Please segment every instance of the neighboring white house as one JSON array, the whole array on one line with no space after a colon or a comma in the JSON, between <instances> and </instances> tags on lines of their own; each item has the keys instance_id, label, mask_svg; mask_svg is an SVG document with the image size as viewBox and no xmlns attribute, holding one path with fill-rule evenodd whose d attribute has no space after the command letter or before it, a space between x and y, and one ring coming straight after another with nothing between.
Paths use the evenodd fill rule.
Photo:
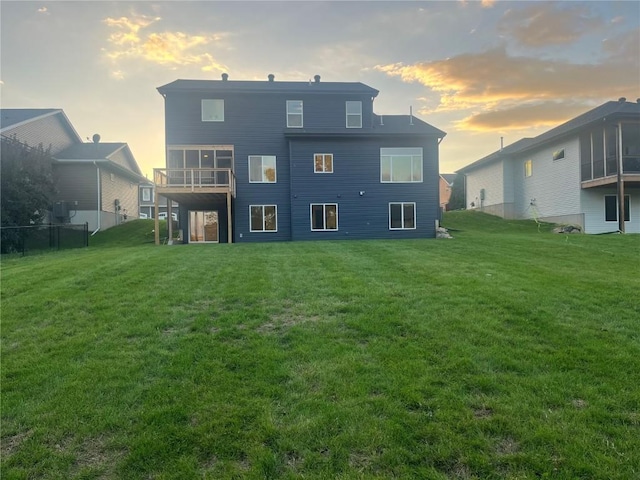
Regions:
<instances>
[{"instance_id":1,"label":"neighboring white house","mask_svg":"<svg viewBox=\"0 0 640 480\"><path fill-rule=\"evenodd\" d=\"M585 233L606 233L620 230L618 219L618 187L620 183L624 193L624 230L628 233L640 233L640 100L634 104L623 98L617 101L610 101L534 138L524 138L459 170L465 177L466 206L506 218L517 219L532 218L553 223L579 225ZM622 164L620 179L617 171Z\"/></svg>"}]
</instances>

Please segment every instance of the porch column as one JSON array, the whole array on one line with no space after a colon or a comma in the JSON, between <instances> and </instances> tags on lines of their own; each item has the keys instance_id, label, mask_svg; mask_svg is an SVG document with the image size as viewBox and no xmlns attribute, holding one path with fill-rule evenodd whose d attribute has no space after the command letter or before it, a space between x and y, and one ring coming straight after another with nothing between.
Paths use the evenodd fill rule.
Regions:
<instances>
[{"instance_id":1,"label":"porch column","mask_svg":"<svg viewBox=\"0 0 640 480\"><path fill-rule=\"evenodd\" d=\"M227 192L227 215L228 227L227 225L228 231L228 243L232 243L232 216L231 201L232 197L231 192Z\"/></svg>"},{"instance_id":2,"label":"porch column","mask_svg":"<svg viewBox=\"0 0 640 480\"><path fill-rule=\"evenodd\" d=\"M171 199L167 199L167 233L168 237L167 242L168 246L173 244L173 232L172 209L172 201Z\"/></svg>"},{"instance_id":3,"label":"porch column","mask_svg":"<svg viewBox=\"0 0 640 480\"><path fill-rule=\"evenodd\" d=\"M618 156L617 181L618 207L618 216L619 230L621 233L625 233L625 204L624 199L623 158L622 123L618 123L618 150L617 148Z\"/></svg>"},{"instance_id":4,"label":"porch column","mask_svg":"<svg viewBox=\"0 0 640 480\"><path fill-rule=\"evenodd\" d=\"M155 245L159 245L160 243L159 228L158 209L159 205L158 200L158 195L156 190L154 187L153 191L154 197L154 227L155 241Z\"/></svg>"}]
</instances>

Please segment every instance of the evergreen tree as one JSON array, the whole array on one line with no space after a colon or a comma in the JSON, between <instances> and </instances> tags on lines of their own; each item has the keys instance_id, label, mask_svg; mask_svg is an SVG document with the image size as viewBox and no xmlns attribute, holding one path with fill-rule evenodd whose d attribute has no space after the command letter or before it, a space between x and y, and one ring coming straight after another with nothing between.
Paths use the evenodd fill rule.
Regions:
<instances>
[{"instance_id":1,"label":"evergreen tree","mask_svg":"<svg viewBox=\"0 0 640 480\"><path fill-rule=\"evenodd\" d=\"M466 208L465 195L465 191L464 187L465 179L463 174L458 173L455 178L452 186L452 190L448 205L448 210L458 210Z\"/></svg>"}]
</instances>

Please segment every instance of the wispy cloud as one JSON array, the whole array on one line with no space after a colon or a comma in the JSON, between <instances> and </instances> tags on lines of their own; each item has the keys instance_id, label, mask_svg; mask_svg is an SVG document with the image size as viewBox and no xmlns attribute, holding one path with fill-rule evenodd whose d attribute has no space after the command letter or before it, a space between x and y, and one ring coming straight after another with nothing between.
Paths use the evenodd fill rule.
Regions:
<instances>
[{"instance_id":1,"label":"wispy cloud","mask_svg":"<svg viewBox=\"0 0 640 480\"><path fill-rule=\"evenodd\" d=\"M530 47L538 47L571 43L583 35L603 26L605 22L600 18L595 16L587 6L568 2L535 2L526 8L516 9L509 9L505 12L498 25L498 31L515 39L518 43Z\"/></svg>"},{"instance_id":2,"label":"wispy cloud","mask_svg":"<svg viewBox=\"0 0 640 480\"><path fill-rule=\"evenodd\" d=\"M526 123L540 125L553 124L558 118L553 112L554 107L562 112L561 102L575 110L596 98L616 98L637 91L637 73L640 66L640 57L631 58L634 42L632 35L627 35L624 42L616 42L622 59L616 60L612 54L608 61L598 64L578 64L561 61L519 56L509 56L503 47L476 54L463 54L448 59L405 65L400 63L376 66L378 70L400 78L405 82L419 82L440 97L436 108L422 109L421 113L445 112L458 111L470 114L457 125L461 128L479 130L498 127L506 129L519 128Z\"/></svg>"},{"instance_id":3,"label":"wispy cloud","mask_svg":"<svg viewBox=\"0 0 640 480\"><path fill-rule=\"evenodd\" d=\"M39 13L48 15L49 13L49 12L47 7L40 7L42 8L38 8L37 11Z\"/></svg>"},{"instance_id":4,"label":"wispy cloud","mask_svg":"<svg viewBox=\"0 0 640 480\"><path fill-rule=\"evenodd\" d=\"M150 27L160 21L161 17L131 16L132 17L106 18L103 22L113 30L108 39L111 48L105 49L106 56L117 63L124 60L143 60L148 62L173 68L181 66L197 66L203 71L224 71L228 67L216 61L212 55L204 50L222 39L223 34L193 35L181 32L156 32L146 31ZM124 78L123 70L119 69L112 73L113 78Z\"/></svg>"}]
</instances>

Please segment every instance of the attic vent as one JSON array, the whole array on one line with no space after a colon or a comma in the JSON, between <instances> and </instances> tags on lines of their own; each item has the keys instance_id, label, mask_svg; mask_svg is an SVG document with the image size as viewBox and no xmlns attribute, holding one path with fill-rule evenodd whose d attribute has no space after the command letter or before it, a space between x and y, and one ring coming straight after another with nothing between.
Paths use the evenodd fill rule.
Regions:
<instances>
[{"instance_id":1,"label":"attic vent","mask_svg":"<svg viewBox=\"0 0 640 480\"><path fill-rule=\"evenodd\" d=\"M268 80L269 82L273 82L275 78L274 74L269 74L268 76Z\"/></svg>"},{"instance_id":2,"label":"attic vent","mask_svg":"<svg viewBox=\"0 0 640 480\"><path fill-rule=\"evenodd\" d=\"M621 103L622 103L626 102L626 98L625 97L621 97L617 100Z\"/></svg>"},{"instance_id":3,"label":"attic vent","mask_svg":"<svg viewBox=\"0 0 640 480\"><path fill-rule=\"evenodd\" d=\"M228 74L226 73L222 73L221 78L222 76L222 81L227 81L228 79Z\"/></svg>"},{"instance_id":4,"label":"attic vent","mask_svg":"<svg viewBox=\"0 0 640 480\"><path fill-rule=\"evenodd\" d=\"M101 137L98 133L94 134L92 138L93 142L97 144L100 141Z\"/></svg>"},{"instance_id":5,"label":"attic vent","mask_svg":"<svg viewBox=\"0 0 640 480\"><path fill-rule=\"evenodd\" d=\"M315 83L319 83L321 78L320 75L315 75L314 78Z\"/></svg>"}]
</instances>

